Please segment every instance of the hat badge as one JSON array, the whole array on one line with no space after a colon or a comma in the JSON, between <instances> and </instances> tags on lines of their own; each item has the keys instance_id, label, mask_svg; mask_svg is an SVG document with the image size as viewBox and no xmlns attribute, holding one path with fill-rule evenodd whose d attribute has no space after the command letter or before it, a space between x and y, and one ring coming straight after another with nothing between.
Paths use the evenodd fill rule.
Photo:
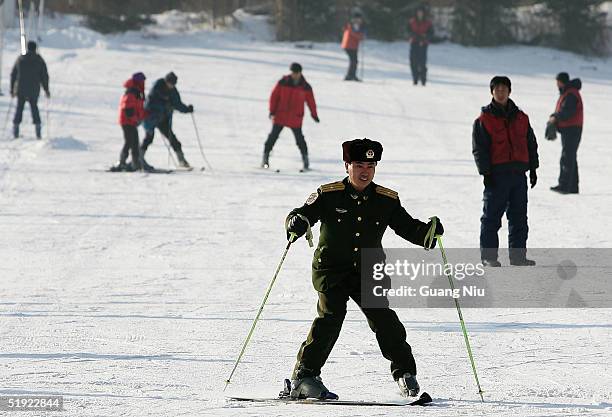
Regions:
<instances>
[{"instance_id":1,"label":"hat badge","mask_svg":"<svg viewBox=\"0 0 612 417\"><path fill-rule=\"evenodd\" d=\"M366 156L369 160L370 159L374 158L375 153L374 152L372 149L370 149L366 152Z\"/></svg>"}]
</instances>

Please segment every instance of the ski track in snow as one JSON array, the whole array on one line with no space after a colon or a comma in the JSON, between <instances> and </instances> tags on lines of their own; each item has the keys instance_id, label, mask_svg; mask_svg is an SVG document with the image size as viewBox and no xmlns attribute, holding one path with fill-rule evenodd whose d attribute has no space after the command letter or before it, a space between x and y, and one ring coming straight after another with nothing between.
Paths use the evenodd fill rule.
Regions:
<instances>
[{"instance_id":1,"label":"ski track in snow","mask_svg":"<svg viewBox=\"0 0 612 417\"><path fill-rule=\"evenodd\" d=\"M414 217L440 216L446 228L445 243L448 247L476 247L478 240L482 186L471 156L471 124L489 98L488 80L501 72L513 78L512 98L528 113L539 140L541 164L538 186L529 192L530 246L535 247L612 247L611 208L609 98L612 93L612 62L597 60L585 64L578 56L541 48L517 47L480 49L444 44L430 47L428 87L411 86L407 44L367 42L365 83L342 83L347 58L336 44L316 44L312 50L295 49L292 44L267 42L259 24L249 21L244 32L194 32L146 38L137 33L105 37L67 23L50 28L42 50L51 74L51 139L36 142L26 108L21 140L8 140L10 121L0 144L1 316L0 394L63 394L67 416L129 415L172 416L396 415L601 416L612 414L611 317L610 309L486 309L464 311L486 403L479 401L454 310L398 310L418 362L420 386L434 397L435 406L408 410L233 403L224 399L225 395L276 396L314 317L316 297L309 280L311 249L302 243L293 245L249 347L226 394L223 386L285 245L284 218L290 209L301 204L318 185L342 178L341 141L364 136L381 140L385 148L375 181L399 191L403 204ZM116 161L122 142L116 111L124 80L136 70L147 73L147 87L170 70L177 72L183 101L194 104L205 151L215 170L161 175L91 173ZM399 393L362 314L351 303L341 335L323 372L324 382L343 399L397 400ZM291 132L283 131L270 161L278 174L257 169L268 130L267 99L271 89L292 61L300 61L318 99L320 125L305 117L304 129L314 171L298 174L299 157ZM587 120L579 153L581 195L560 197L547 189L556 183L560 143L543 140L544 124L558 97L553 76L562 69L582 78ZM192 165L202 166L190 116L175 115L175 130ZM168 167L167 153L158 132L146 158L155 166ZM8 75L17 52L17 34L9 31L3 73ZM405 243L389 230L383 243L389 247L405 247ZM11 98L3 96L0 104L5 112ZM504 224L499 234L504 245L507 229Z\"/></svg>"}]
</instances>

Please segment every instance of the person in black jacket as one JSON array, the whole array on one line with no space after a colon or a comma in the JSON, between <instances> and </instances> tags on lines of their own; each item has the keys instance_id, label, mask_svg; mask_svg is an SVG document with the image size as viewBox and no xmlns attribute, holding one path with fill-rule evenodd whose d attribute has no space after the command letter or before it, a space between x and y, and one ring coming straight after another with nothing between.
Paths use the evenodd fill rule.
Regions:
<instances>
[{"instance_id":1,"label":"person in black jacket","mask_svg":"<svg viewBox=\"0 0 612 417\"><path fill-rule=\"evenodd\" d=\"M163 78L157 80L148 95L145 104L145 109L147 114L144 124L146 135L141 146L140 153L140 161L144 170L153 168L144 160L144 155L148 147L153 141L155 128L158 128L163 135L168 138L170 144L177 156L180 166L186 168L191 168L184 156L181 143L177 138L172 129L172 116L175 109L182 113L193 113L194 109L193 105L187 105L182 102L180 95L176 88L177 81L178 79L174 72L170 72Z\"/></svg>"},{"instance_id":2,"label":"person in black jacket","mask_svg":"<svg viewBox=\"0 0 612 417\"><path fill-rule=\"evenodd\" d=\"M19 134L19 126L22 120L22 115L26 101L30 104L33 122L36 128L36 137L41 140L41 121L38 106L38 101L41 84L48 99L50 97L49 86L49 78L46 64L42 57L36 52L37 48L37 44L33 41L29 41L27 45L27 53L19 57L14 65L11 74L11 97L17 97L17 105L13 123L13 134L14 138L18 138Z\"/></svg>"}]
</instances>

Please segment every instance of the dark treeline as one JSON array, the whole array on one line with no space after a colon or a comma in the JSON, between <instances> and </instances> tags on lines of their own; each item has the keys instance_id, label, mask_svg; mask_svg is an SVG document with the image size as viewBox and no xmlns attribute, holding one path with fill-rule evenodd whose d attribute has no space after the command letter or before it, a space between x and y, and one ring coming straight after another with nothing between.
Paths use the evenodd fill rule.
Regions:
<instances>
[{"instance_id":1,"label":"dark treeline","mask_svg":"<svg viewBox=\"0 0 612 417\"><path fill-rule=\"evenodd\" d=\"M204 12L213 17L227 16L240 7L263 10L272 14L278 40L289 41L307 40L316 41L338 41L341 34L341 27L356 9L363 14L367 24L368 38L384 40L398 40L407 38L407 21L419 5L427 7L432 15L436 29L434 40L448 40L470 46L495 46L519 43L556 47L586 55L603 55L609 52L610 28L606 27L606 14L600 11L600 6L605 0L544 0L540 1L520 0L432 0L427 2L419 0L127 0L47 0L48 8L55 11L86 14L104 22L120 16L119 22L135 17L146 23L146 15L172 9L185 11Z\"/></svg>"}]
</instances>

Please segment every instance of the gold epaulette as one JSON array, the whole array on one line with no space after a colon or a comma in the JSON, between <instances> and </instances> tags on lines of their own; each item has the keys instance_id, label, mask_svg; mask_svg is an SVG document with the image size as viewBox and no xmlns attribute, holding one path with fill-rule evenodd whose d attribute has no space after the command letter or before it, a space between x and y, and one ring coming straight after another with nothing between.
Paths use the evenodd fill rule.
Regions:
<instances>
[{"instance_id":1,"label":"gold epaulette","mask_svg":"<svg viewBox=\"0 0 612 417\"><path fill-rule=\"evenodd\" d=\"M398 194L396 191L380 186L376 186L376 192L379 194L395 199L399 199Z\"/></svg>"},{"instance_id":2,"label":"gold epaulette","mask_svg":"<svg viewBox=\"0 0 612 417\"><path fill-rule=\"evenodd\" d=\"M325 192L340 191L345 189L345 184L341 181L331 183L322 185L320 187L321 192Z\"/></svg>"}]
</instances>

